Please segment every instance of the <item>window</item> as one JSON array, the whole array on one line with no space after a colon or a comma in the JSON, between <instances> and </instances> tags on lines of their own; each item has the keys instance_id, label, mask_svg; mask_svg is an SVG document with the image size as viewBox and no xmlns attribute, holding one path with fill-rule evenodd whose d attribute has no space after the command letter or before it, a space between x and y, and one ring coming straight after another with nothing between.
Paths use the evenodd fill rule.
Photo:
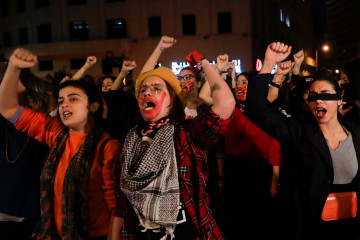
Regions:
<instances>
[{"instance_id":1,"label":"window","mask_svg":"<svg viewBox=\"0 0 360 240\"><path fill-rule=\"evenodd\" d=\"M124 19L109 19L111 20L107 20L107 37L108 39L125 38L127 37L126 28L126 20Z\"/></svg>"},{"instance_id":2,"label":"window","mask_svg":"<svg viewBox=\"0 0 360 240\"><path fill-rule=\"evenodd\" d=\"M161 31L161 17L159 16L153 16L148 18L148 26L149 36L151 37L155 37L162 36Z\"/></svg>"},{"instance_id":3,"label":"window","mask_svg":"<svg viewBox=\"0 0 360 240\"><path fill-rule=\"evenodd\" d=\"M288 15L286 15L286 26L289 27L290 27L290 16Z\"/></svg>"},{"instance_id":4,"label":"window","mask_svg":"<svg viewBox=\"0 0 360 240\"><path fill-rule=\"evenodd\" d=\"M43 43L52 42L52 38L51 25L49 24L41 24L43 25L38 25L37 28L38 41L39 43Z\"/></svg>"},{"instance_id":5,"label":"window","mask_svg":"<svg viewBox=\"0 0 360 240\"><path fill-rule=\"evenodd\" d=\"M49 7L49 0L36 0L35 2L35 6L36 8L40 8Z\"/></svg>"},{"instance_id":6,"label":"window","mask_svg":"<svg viewBox=\"0 0 360 240\"><path fill-rule=\"evenodd\" d=\"M79 41L88 40L89 38L88 26L88 22L86 21L75 21L69 23L70 36L70 40L73 41Z\"/></svg>"},{"instance_id":7,"label":"window","mask_svg":"<svg viewBox=\"0 0 360 240\"><path fill-rule=\"evenodd\" d=\"M85 63L87 59L85 58L82 58L78 59L71 59L70 64L71 69L80 69Z\"/></svg>"},{"instance_id":8,"label":"window","mask_svg":"<svg viewBox=\"0 0 360 240\"><path fill-rule=\"evenodd\" d=\"M26 11L26 7L25 0L17 0L17 10L20 14L20 12L24 12Z\"/></svg>"},{"instance_id":9,"label":"window","mask_svg":"<svg viewBox=\"0 0 360 240\"><path fill-rule=\"evenodd\" d=\"M28 44L28 33L27 28L20 28L19 31L19 43L23 45L26 44Z\"/></svg>"},{"instance_id":10,"label":"window","mask_svg":"<svg viewBox=\"0 0 360 240\"><path fill-rule=\"evenodd\" d=\"M39 70L40 71L49 71L53 70L53 61L51 60L43 60L38 62Z\"/></svg>"},{"instance_id":11,"label":"window","mask_svg":"<svg viewBox=\"0 0 360 240\"><path fill-rule=\"evenodd\" d=\"M3 35L3 41L4 47L10 47L12 45L11 42L11 33L10 31L8 32L4 32Z\"/></svg>"},{"instance_id":12,"label":"window","mask_svg":"<svg viewBox=\"0 0 360 240\"><path fill-rule=\"evenodd\" d=\"M196 18L194 14L190 14L188 15L184 15L183 14L182 19L183 35L192 35L196 34Z\"/></svg>"},{"instance_id":13,"label":"window","mask_svg":"<svg viewBox=\"0 0 360 240\"><path fill-rule=\"evenodd\" d=\"M0 0L0 2L1 16L4 17L9 16L9 13L8 0Z\"/></svg>"},{"instance_id":14,"label":"window","mask_svg":"<svg viewBox=\"0 0 360 240\"><path fill-rule=\"evenodd\" d=\"M232 31L232 17L231 12L220 12L222 13L218 13L218 33L231 33Z\"/></svg>"},{"instance_id":15,"label":"window","mask_svg":"<svg viewBox=\"0 0 360 240\"><path fill-rule=\"evenodd\" d=\"M82 5L87 3L87 1L85 0L68 0L68 5Z\"/></svg>"}]
</instances>

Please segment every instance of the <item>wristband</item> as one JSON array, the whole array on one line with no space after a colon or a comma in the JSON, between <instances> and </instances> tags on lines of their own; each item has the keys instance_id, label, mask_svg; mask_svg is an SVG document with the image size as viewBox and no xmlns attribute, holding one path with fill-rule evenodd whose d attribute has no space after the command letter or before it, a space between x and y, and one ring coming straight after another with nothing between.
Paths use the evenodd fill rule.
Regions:
<instances>
[{"instance_id":1,"label":"wristband","mask_svg":"<svg viewBox=\"0 0 360 240\"><path fill-rule=\"evenodd\" d=\"M158 45L159 50L163 52L165 49L166 48L163 48L159 46Z\"/></svg>"},{"instance_id":2,"label":"wristband","mask_svg":"<svg viewBox=\"0 0 360 240\"><path fill-rule=\"evenodd\" d=\"M281 87L281 85L274 82L270 82L270 85L280 89Z\"/></svg>"}]
</instances>

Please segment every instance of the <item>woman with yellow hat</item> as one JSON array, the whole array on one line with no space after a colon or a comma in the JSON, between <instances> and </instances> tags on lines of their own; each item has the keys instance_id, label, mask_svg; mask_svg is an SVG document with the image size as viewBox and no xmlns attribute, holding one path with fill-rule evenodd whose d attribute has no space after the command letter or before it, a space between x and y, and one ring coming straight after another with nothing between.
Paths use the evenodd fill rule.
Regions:
<instances>
[{"instance_id":1,"label":"woman with yellow hat","mask_svg":"<svg viewBox=\"0 0 360 240\"><path fill-rule=\"evenodd\" d=\"M115 163L116 167L115 176L118 190L117 194L119 203L116 210L121 211L124 205L120 203L124 200L129 201L135 211L139 225L135 230L135 239L224 239L216 223L209 207L209 200L206 191L206 184L208 173L206 150L215 143L220 136L224 134L235 105L235 100L227 84L213 69L208 61L200 56L196 51L188 55L197 63L197 68L203 70L210 85L214 102L210 110L191 120L184 121L184 107L186 103L180 84L175 74L165 67L161 67L141 73L137 80L135 93L143 120L127 134L122 155Z\"/></svg>"}]
</instances>

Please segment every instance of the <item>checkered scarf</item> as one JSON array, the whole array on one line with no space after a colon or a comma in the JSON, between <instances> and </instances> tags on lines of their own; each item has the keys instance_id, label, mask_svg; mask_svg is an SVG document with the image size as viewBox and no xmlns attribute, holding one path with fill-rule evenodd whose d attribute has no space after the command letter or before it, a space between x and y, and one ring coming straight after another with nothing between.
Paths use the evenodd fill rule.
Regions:
<instances>
[{"instance_id":1,"label":"checkered scarf","mask_svg":"<svg viewBox=\"0 0 360 240\"><path fill-rule=\"evenodd\" d=\"M180 195L177 168L173 136L174 134L174 126L168 123L159 128L153 139L145 140L150 138L141 136L137 127L133 128L127 135L121 157L122 166L122 173L120 179L120 186L122 190L139 215L157 224L164 226L167 230L167 234L171 235L175 229L180 201Z\"/></svg>"}]
</instances>

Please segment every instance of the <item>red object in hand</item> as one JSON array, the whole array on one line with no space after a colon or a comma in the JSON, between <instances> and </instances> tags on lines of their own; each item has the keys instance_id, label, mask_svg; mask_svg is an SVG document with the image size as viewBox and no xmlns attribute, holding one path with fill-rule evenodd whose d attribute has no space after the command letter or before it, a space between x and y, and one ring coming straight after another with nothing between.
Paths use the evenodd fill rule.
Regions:
<instances>
[{"instance_id":1,"label":"red object in hand","mask_svg":"<svg viewBox=\"0 0 360 240\"><path fill-rule=\"evenodd\" d=\"M188 53L187 59L188 61L191 60L195 62L196 64L205 57L203 57L203 56L199 54L195 49L194 51L192 51L189 55Z\"/></svg>"},{"instance_id":2,"label":"red object in hand","mask_svg":"<svg viewBox=\"0 0 360 240\"><path fill-rule=\"evenodd\" d=\"M192 70L198 71L198 69L196 67L197 63L204 58L203 56L199 54L195 49L194 51L193 51L187 55L187 60L190 65L189 68Z\"/></svg>"}]
</instances>

